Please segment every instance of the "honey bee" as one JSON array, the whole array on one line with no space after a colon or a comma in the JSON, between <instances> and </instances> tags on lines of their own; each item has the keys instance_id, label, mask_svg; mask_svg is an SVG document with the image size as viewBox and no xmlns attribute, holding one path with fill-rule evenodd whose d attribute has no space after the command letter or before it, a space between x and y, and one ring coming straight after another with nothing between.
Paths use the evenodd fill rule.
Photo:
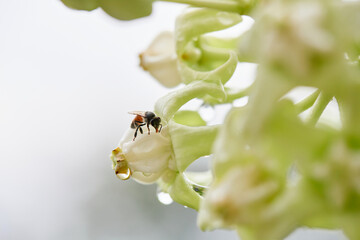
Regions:
<instances>
[{"instance_id":1,"label":"honey bee","mask_svg":"<svg viewBox=\"0 0 360 240\"><path fill-rule=\"evenodd\" d=\"M140 129L140 133L143 134L143 131L141 127L146 125L146 126L148 130L148 135L150 135L150 129L149 127L150 125L154 127L156 131L156 133L161 132L162 126L161 122L161 118L156 116L154 112L148 111L143 112L141 111L133 111L128 113L131 114L136 115L132 122L130 127L134 129L136 129L134 135L133 142L137 136L138 129L139 131Z\"/></svg>"}]
</instances>

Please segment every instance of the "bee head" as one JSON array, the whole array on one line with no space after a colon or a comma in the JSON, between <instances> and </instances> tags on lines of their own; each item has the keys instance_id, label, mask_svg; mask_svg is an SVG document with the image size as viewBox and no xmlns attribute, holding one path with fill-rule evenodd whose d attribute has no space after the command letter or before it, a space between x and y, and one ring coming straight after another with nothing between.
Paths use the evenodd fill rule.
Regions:
<instances>
[{"instance_id":1,"label":"bee head","mask_svg":"<svg viewBox=\"0 0 360 240\"><path fill-rule=\"evenodd\" d=\"M159 131L159 127L161 123L161 118L159 117L154 117L151 121L150 123L156 130L157 133Z\"/></svg>"}]
</instances>

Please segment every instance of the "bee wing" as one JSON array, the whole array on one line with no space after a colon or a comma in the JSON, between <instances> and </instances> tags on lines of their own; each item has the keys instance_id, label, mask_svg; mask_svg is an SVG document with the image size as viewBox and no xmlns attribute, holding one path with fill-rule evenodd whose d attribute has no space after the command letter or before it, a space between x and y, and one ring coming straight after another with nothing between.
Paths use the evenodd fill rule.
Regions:
<instances>
[{"instance_id":1,"label":"bee wing","mask_svg":"<svg viewBox=\"0 0 360 240\"><path fill-rule=\"evenodd\" d=\"M145 111L132 111L127 113L130 113L128 114L143 116L141 117L145 117Z\"/></svg>"}]
</instances>

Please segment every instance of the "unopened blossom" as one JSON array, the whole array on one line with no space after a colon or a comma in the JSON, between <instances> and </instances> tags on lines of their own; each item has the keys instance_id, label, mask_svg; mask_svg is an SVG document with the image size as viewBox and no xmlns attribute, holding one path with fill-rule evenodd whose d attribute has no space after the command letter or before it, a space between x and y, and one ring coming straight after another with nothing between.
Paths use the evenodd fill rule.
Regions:
<instances>
[{"instance_id":1,"label":"unopened blossom","mask_svg":"<svg viewBox=\"0 0 360 240\"><path fill-rule=\"evenodd\" d=\"M181 83L181 77L178 70L178 62L176 53L175 48L175 41L173 33L166 31L161 33L157 36L146 50L139 55L140 59L140 64L143 69L147 71L157 80L163 85L167 87L174 87Z\"/></svg>"},{"instance_id":2,"label":"unopened blossom","mask_svg":"<svg viewBox=\"0 0 360 240\"><path fill-rule=\"evenodd\" d=\"M235 226L239 224L254 224L257 218L256 214L279 189L279 184L268 177L261 167L254 165L250 166L242 167L235 167L228 172L220 181L212 186L207 193L198 219L198 223L203 230L229 226Z\"/></svg>"}]
</instances>

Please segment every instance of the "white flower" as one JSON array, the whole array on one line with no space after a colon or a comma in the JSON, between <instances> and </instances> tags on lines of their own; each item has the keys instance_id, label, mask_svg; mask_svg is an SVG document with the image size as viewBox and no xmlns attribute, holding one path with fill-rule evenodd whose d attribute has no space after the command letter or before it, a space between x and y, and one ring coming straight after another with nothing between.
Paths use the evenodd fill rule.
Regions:
<instances>
[{"instance_id":1,"label":"white flower","mask_svg":"<svg viewBox=\"0 0 360 240\"><path fill-rule=\"evenodd\" d=\"M178 70L178 62L176 53L175 48L175 40L172 32L165 31L161 33L157 36L146 50L139 55L140 59L140 65L143 69L147 71L156 79L163 85L167 87L174 87L182 82L181 77Z\"/></svg>"},{"instance_id":2,"label":"white flower","mask_svg":"<svg viewBox=\"0 0 360 240\"><path fill-rule=\"evenodd\" d=\"M119 147L113 150L111 157L113 161L113 167L117 175L120 179L125 180L131 177L135 180L142 183L153 183L168 169L174 170L176 169L172 155L172 151L170 138L167 132L167 127L165 126L160 133L152 132L149 136L145 130L144 134L139 134L133 142L134 129L129 129L124 135L119 144Z\"/></svg>"}]
</instances>

